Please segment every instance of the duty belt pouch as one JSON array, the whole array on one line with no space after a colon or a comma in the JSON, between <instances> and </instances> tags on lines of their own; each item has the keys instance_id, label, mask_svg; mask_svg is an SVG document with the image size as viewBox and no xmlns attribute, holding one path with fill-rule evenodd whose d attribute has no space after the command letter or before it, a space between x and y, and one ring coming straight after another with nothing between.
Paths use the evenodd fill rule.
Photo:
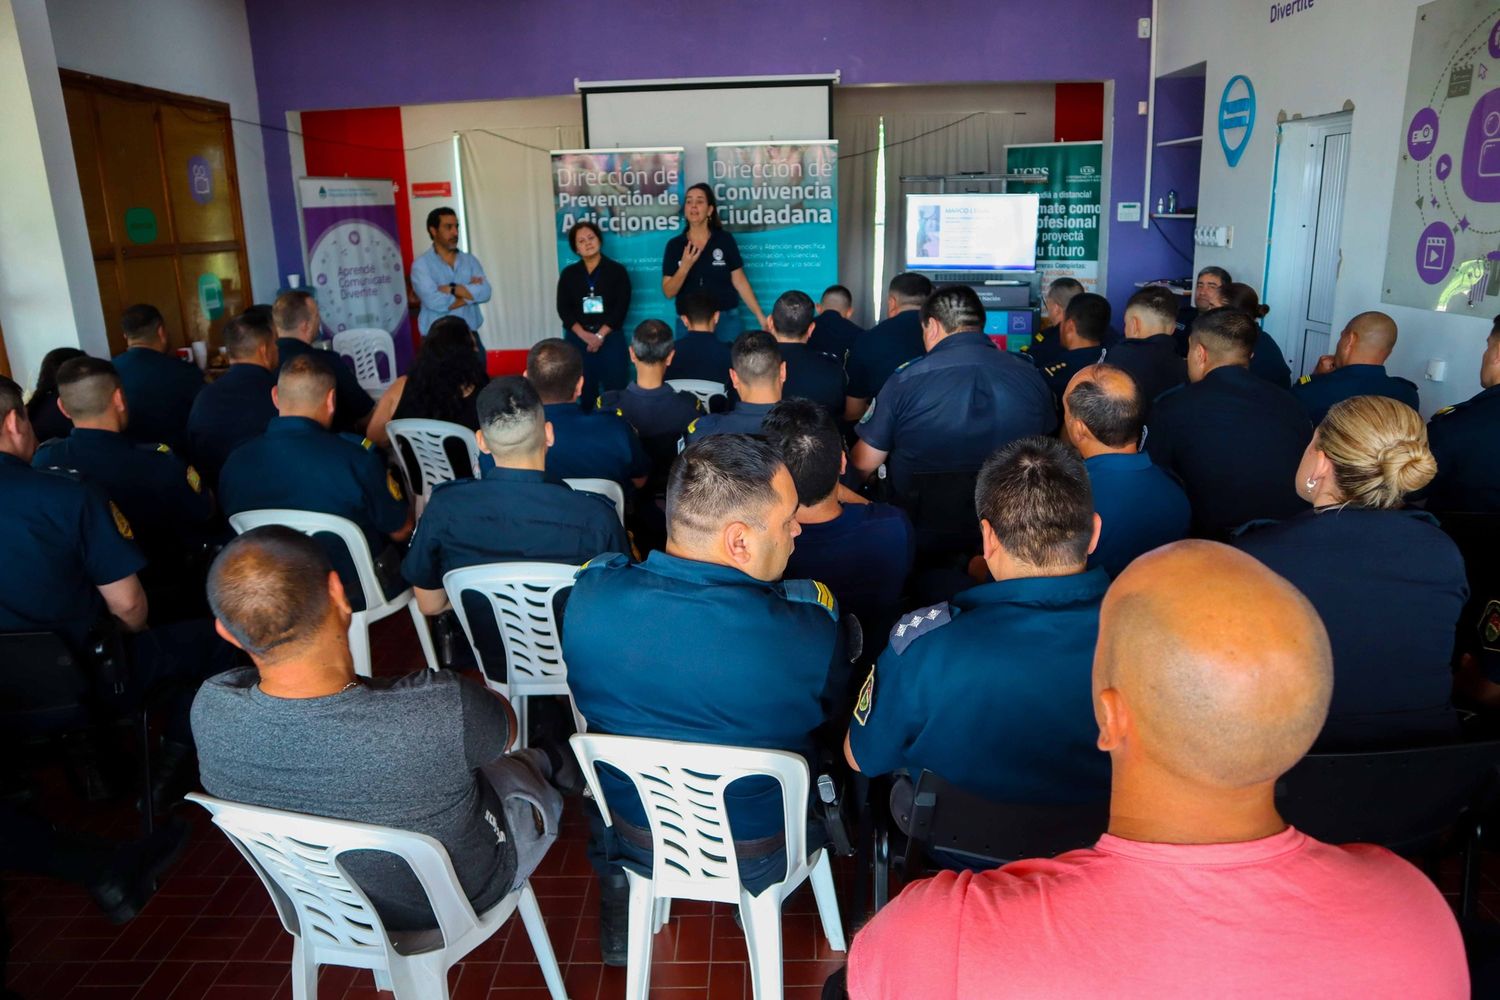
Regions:
<instances>
[{"instance_id":1,"label":"duty belt pouch","mask_svg":"<svg viewBox=\"0 0 1500 1000\"><path fill-rule=\"evenodd\" d=\"M93 677L99 691L108 696L118 696L123 694L129 682L129 668L119 623L111 617L96 623L90 628L85 638L85 659L92 667Z\"/></svg>"}]
</instances>

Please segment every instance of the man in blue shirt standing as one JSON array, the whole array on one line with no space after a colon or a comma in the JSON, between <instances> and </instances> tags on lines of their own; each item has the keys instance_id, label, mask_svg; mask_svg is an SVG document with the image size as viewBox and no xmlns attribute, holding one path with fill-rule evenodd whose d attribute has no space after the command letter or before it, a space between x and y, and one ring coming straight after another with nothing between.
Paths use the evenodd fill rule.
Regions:
<instances>
[{"instance_id":1,"label":"man in blue shirt standing","mask_svg":"<svg viewBox=\"0 0 1500 1000\"><path fill-rule=\"evenodd\" d=\"M1385 396L1419 410L1418 387L1409 380L1387 374L1385 364L1397 342L1398 330L1395 321L1389 315L1376 311L1367 311L1352 318L1340 334L1334 353L1320 357L1312 374L1303 376L1291 390L1308 411L1311 422L1316 426L1334 404L1359 395Z\"/></svg>"},{"instance_id":2,"label":"man in blue shirt standing","mask_svg":"<svg viewBox=\"0 0 1500 1000\"><path fill-rule=\"evenodd\" d=\"M1102 522L1099 540L1088 561L1089 568L1102 567L1113 579L1136 557L1145 552L1188 536L1192 513L1186 494L1176 480L1139 451L1148 403L1128 373L1103 362L1083 369L1076 375L1064 398L1063 434L1085 460L1096 511Z\"/></svg>"},{"instance_id":3,"label":"man in blue shirt standing","mask_svg":"<svg viewBox=\"0 0 1500 1000\"><path fill-rule=\"evenodd\" d=\"M421 304L418 319L419 332L425 336L432 322L444 315L457 315L466 321L470 329L477 332L483 321L479 305L490 300L492 289L476 257L459 249L459 227L456 212L445 205L431 211L425 224L432 241L432 247L413 261L411 276L412 286Z\"/></svg>"},{"instance_id":4,"label":"man in blue shirt standing","mask_svg":"<svg viewBox=\"0 0 1500 1000\"><path fill-rule=\"evenodd\" d=\"M133 418L128 432L131 439L141 443L165 443L186 454L188 416L195 399L204 386L203 374L196 366L170 353L162 315L155 306L139 303L124 310L121 321L128 349L112 359L122 384L126 401Z\"/></svg>"},{"instance_id":5,"label":"man in blue shirt standing","mask_svg":"<svg viewBox=\"0 0 1500 1000\"><path fill-rule=\"evenodd\" d=\"M1102 570L1085 568L1100 529L1082 460L1056 439L1036 437L1015 441L996 452L981 469L977 494L985 563L995 581L964 590L951 601L905 615L890 634L890 643L862 687L844 747L850 765L869 775L927 769L972 792L998 802L1043 803L1104 801L1110 791L1110 762L1097 748L1098 728L1092 705L1092 668L1101 604L1110 580Z\"/></svg>"}]
</instances>

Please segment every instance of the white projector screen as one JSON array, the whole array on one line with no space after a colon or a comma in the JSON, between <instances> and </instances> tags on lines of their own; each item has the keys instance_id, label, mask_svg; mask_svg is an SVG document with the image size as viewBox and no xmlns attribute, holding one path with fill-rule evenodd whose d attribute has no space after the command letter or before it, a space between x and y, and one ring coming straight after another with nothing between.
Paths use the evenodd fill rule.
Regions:
<instances>
[{"instance_id":1,"label":"white projector screen","mask_svg":"<svg viewBox=\"0 0 1500 1000\"><path fill-rule=\"evenodd\" d=\"M1035 270L1039 201L1038 194L906 194L905 267L915 270Z\"/></svg>"},{"instance_id":2,"label":"white projector screen","mask_svg":"<svg viewBox=\"0 0 1500 1000\"><path fill-rule=\"evenodd\" d=\"M578 83L583 99L585 146L592 149L684 146L684 186L707 180L705 143L741 141L831 139L831 78L814 81L803 78L783 81L709 81L703 80Z\"/></svg>"}]
</instances>

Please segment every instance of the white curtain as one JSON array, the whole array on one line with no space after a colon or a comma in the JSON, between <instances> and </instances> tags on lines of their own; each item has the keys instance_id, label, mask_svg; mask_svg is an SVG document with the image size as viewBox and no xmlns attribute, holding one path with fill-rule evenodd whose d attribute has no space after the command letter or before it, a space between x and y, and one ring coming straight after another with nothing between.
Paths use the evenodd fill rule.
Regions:
<instances>
[{"instance_id":1,"label":"white curtain","mask_svg":"<svg viewBox=\"0 0 1500 1000\"><path fill-rule=\"evenodd\" d=\"M839 236L838 282L851 289L855 305L854 322L867 327L880 318L871 314L875 206L879 195L876 189L879 130L879 115L835 115L835 137L839 142L838 178ZM823 289L809 289L808 294L817 297Z\"/></svg>"},{"instance_id":2,"label":"white curtain","mask_svg":"<svg viewBox=\"0 0 1500 1000\"><path fill-rule=\"evenodd\" d=\"M527 349L542 338L559 335L560 324L555 309L558 268L556 248L550 150L579 148L583 141L581 125L466 131L460 134L460 162L469 250L479 259L494 289L491 301L481 308L485 319L480 334L487 349Z\"/></svg>"}]
</instances>

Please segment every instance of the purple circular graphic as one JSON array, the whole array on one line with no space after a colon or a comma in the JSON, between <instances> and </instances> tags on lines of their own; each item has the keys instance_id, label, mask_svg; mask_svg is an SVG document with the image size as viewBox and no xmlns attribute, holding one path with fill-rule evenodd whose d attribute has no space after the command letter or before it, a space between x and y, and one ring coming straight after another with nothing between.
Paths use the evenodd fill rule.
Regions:
<instances>
[{"instance_id":1,"label":"purple circular graphic","mask_svg":"<svg viewBox=\"0 0 1500 1000\"><path fill-rule=\"evenodd\" d=\"M1449 177L1452 167L1452 157L1447 153L1440 155L1435 165L1435 173L1438 180L1445 180Z\"/></svg>"},{"instance_id":2,"label":"purple circular graphic","mask_svg":"<svg viewBox=\"0 0 1500 1000\"><path fill-rule=\"evenodd\" d=\"M1500 58L1500 20L1491 29L1488 40L1488 49L1492 58Z\"/></svg>"},{"instance_id":3,"label":"purple circular graphic","mask_svg":"<svg viewBox=\"0 0 1500 1000\"><path fill-rule=\"evenodd\" d=\"M356 230L350 232L348 236L348 242L352 245L358 246L361 241L361 234Z\"/></svg>"},{"instance_id":4,"label":"purple circular graphic","mask_svg":"<svg viewBox=\"0 0 1500 1000\"><path fill-rule=\"evenodd\" d=\"M1439 119L1436 111L1429 107L1424 107L1414 115L1407 129L1407 149L1413 159L1419 161L1425 160L1434 150L1438 136L1439 126Z\"/></svg>"},{"instance_id":5,"label":"purple circular graphic","mask_svg":"<svg viewBox=\"0 0 1500 1000\"><path fill-rule=\"evenodd\" d=\"M316 283L319 285L327 285L328 277L326 273L319 273L316 278Z\"/></svg>"},{"instance_id":6,"label":"purple circular graphic","mask_svg":"<svg viewBox=\"0 0 1500 1000\"><path fill-rule=\"evenodd\" d=\"M197 204L206 205L212 201L214 195L213 174L210 166L206 159L200 156L191 156L187 162L187 170L190 195Z\"/></svg>"},{"instance_id":7,"label":"purple circular graphic","mask_svg":"<svg viewBox=\"0 0 1500 1000\"><path fill-rule=\"evenodd\" d=\"M1419 237L1416 248L1415 263L1418 276L1427 284L1441 283L1448 275L1454 259L1454 235L1452 230L1445 222L1435 221L1427 226Z\"/></svg>"}]
</instances>

